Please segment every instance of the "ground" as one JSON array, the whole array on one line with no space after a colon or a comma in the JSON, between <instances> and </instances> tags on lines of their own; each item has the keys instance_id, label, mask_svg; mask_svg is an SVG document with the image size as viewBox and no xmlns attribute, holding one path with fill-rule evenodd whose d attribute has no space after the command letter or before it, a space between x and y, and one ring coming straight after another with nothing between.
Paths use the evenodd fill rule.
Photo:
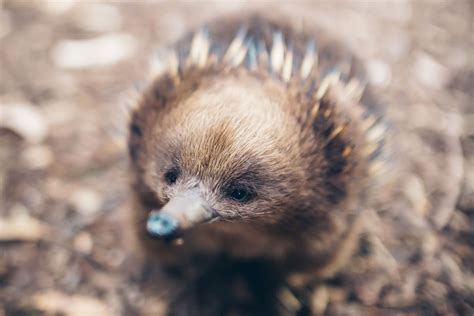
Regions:
<instances>
[{"instance_id":1,"label":"ground","mask_svg":"<svg viewBox=\"0 0 474 316\"><path fill-rule=\"evenodd\" d=\"M474 8L471 1L345 1L297 4L259 2L249 5L238 2L194 2L146 4L65 1L12 1L0 2L0 225L0 315L119 315L160 313L160 303L143 299L135 266L126 249L122 222L128 206L127 200L126 110L135 86L141 86L146 78L150 56L162 46L170 45L189 29L219 15L253 10L276 15L307 25L317 25L348 46L366 62L370 81L386 108L387 116L396 128L398 145L397 152L406 170L411 170L402 189L409 210L423 214L438 232L439 249L450 246L453 250L440 261L451 263L451 276L462 276L461 284L472 290L473 259L474 187L473 18ZM346 295L330 290L320 309L337 313L338 309L325 308L338 303L344 311ZM444 290L443 284L433 280L428 289L434 297Z\"/></svg>"}]
</instances>

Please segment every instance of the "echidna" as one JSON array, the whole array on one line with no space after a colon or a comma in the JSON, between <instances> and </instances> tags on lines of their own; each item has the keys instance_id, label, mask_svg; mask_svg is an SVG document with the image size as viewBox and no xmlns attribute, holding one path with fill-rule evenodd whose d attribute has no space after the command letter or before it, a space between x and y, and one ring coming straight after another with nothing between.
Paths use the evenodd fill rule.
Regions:
<instances>
[{"instance_id":1,"label":"echidna","mask_svg":"<svg viewBox=\"0 0 474 316\"><path fill-rule=\"evenodd\" d=\"M258 17L221 20L199 29L182 40L171 50L160 55L152 83L140 97L130 124L129 148L136 206L133 210L134 226L150 266L157 269L174 284L184 282L183 288L168 297L168 314L229 314L234 311L243 315L270 310L273 292L290 291L298 302L296 309L310 308L296 293L313 285L316 280L332 277L351 258L360 232L359 217L370 203L373 189L387 158L385 147L387 126L364 81L363 67L349 51L320 34L298 30L281 23ZM234 290L232 273L243 279L246 290ZM268 287L255 285L255 282L267 282Z\"/></svg>"}]
</instances>

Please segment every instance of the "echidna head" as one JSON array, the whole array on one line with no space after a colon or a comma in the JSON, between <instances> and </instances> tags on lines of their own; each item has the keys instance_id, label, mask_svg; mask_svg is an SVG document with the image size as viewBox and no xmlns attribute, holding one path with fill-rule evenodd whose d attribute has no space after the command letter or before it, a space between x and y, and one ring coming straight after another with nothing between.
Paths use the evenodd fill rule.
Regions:
<instances>
[{"instance_id":1,"label":"echidna head","mask_svg":"<svg viewBox=\"0 0 474 316\"><path fill-rule=\"evenodd\" d=\"M148 219L148 230L152 235L167 236L213 219L224 221L244 221L273 224L284 217L287 210L300 208L307 199L306 180L308 173L302 162L300 145L302 141L296 118L290 114L291 101L278 82L269 80L264 83L251 75L243 73L234 73L201 83L199 88L183 100L179 100L153 124L148 134L147 153L144 177L148 187L154 191L163 207L152 212Z\"/></svg>"},{"instance_id":2,"label":"echidna head","mask_svg":"<svg viewBox=\"0 0 474 316\"><path fill-rule=\"evenodd\" d=\"M167 71L154 76L153 85L142 95L132 119L129 148L136 178L135 185L141 204L149 213L147 224L148 233L158 236L171 236L178 232L215 220L231 225L236 222L249 223L260 228L299 234L309 226L313 234L331 233L334 239L344 233L344 223L349 222L366 187L365 178L371 164L380 154L382 130L359 102L362 90L357 80L341 81L338 73L329 72L321 76L314 45L308 44L304 56L294 57L292 47L286 47L282 32L275 32L272 37L251 40L241 28L231 42L225 41L223 55L217 52L206 31L196 33L187 49L172 53L166 63Z\"/></svg>"}]
</instances>

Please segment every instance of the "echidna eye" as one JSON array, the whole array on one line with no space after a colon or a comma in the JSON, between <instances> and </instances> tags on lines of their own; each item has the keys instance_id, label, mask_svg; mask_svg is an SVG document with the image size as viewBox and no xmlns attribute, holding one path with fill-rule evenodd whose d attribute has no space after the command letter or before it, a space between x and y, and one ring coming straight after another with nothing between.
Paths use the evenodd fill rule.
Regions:
<instances>
[{"instance_id":1,"label":"echidna eye","mask_svg":"<svg viewBox=\"0 0 474 316\"><path fill-rule=\"evenodd\" d=\"M245 188L233 188L228 191L227 196L232 199L239 202L246 202L252 198L253 193L249 190Z\"/></svg>"},{"instance_id":2,"label":"echidna eye","mask_svg":"<svg viewBox=\"0 0 474 316\"><path fill-rule=\"evenodd\" d=\"M179 170L175 168L172 168L166 172L164 177L167 184L170 185L174 184L176 182L179 175Z\"/></svg>"},{"instance_id":3,"label":"echidna eye","mask_svg":"<svg viewBox=\"0 0 474 316\"><path fill-rule=\"evenodd\" d=\"M142 131L140 127L137 123L132 123L130 127L130 129L133 135L140 137L142 136Z\"/></svg>"}]
</instances>

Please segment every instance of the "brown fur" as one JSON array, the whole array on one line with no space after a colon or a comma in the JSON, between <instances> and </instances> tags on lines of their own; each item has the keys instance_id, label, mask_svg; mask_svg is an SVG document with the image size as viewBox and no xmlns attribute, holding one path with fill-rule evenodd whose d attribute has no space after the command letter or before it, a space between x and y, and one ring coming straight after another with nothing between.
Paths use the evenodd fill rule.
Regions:
<instances>
[{"instance_id":1,"label":"brown fur","mask_svg":"<svg viewBox=\"0 0 474 316\"><path fill-rule=\"evenodd\" d=\"M346 54L335 44L320 40L319 64L305 81L293 76L287 83L261 66L253 71L244 66L230 67L224 63L210 61L202 68L180 62L179 74L166 73L156 79L142 97L132 118L129 147L132 162L133 190L135 194L134 225L147 258L154 265L185 266L193 256L218 256L222 254L237 259L263 259L272 262L282 274L301 286L317 278L333 275L348 259L353 249L349 241L359 230L356 219L365 207L370 188L369 169L371 161L363 149L369 144L357 116L365 111L361 104L343 97L336 84L320 100L315 97L315 92L321 83L322 73L334 65L343 65L348 79L359 70L352 57L348 68L344 63ZM220 216L219 220L194 228L183 236L184 244L179 246L147 238L145 228L146 217L152 209L160 209L174 194L197 184L207 202ZM271 46L271 30L278 27L293 44L295 65L301 64L308 35L298 33L285 26L256 18L241 22L218 22L216 27L210 29L210 36L217 46L227 47L240 24L247 24L251 35L266 42L267 47ZM246 203L237 202L225 197L225 190L236 183L252 188L256 195ZM171 168L179 168L179 177L175 184L167 185L163 175ZM188 38L177 44L179 54L186 57L191 40ZM370 95L365 93L362 103Z\"/></svg>"}]
</instances>

